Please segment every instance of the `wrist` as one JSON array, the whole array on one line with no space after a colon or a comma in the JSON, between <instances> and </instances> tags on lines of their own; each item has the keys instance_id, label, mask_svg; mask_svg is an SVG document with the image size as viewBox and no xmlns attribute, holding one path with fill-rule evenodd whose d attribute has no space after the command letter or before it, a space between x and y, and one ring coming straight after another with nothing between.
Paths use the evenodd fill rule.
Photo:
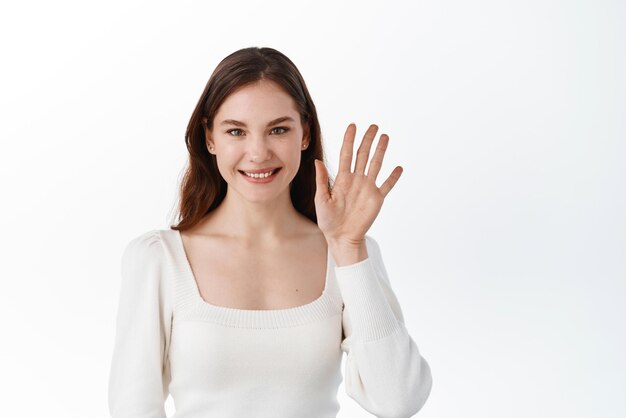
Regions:
<instances>
[{"instance_id":1,"label":"wrist","mask_svg":"<svg viewBox=\"0 0 626 418\"><path fill-rule=\"evenodd\" d=\"M365 238L358 240L353 239L345 240L328 240L328 246L337 266L339 267L359 262L368 258L368 256Z\"/></svg>"}]
</instances>

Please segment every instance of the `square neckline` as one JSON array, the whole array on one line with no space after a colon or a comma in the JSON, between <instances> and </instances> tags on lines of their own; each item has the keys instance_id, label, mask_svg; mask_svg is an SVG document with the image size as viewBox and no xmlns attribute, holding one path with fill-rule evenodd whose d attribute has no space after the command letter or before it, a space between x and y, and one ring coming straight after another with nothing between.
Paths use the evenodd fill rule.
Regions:
<instances>
[{"instance_id":1,"label":"square neckline","mask_svg":"<svg viewBox=\"0 0 626 418\"><path fill-rule=\"evenodd\" d=\"M251 314L268 315L290 313L295 313L299 311L303 311L315 308L328 298L329 280L330 273L332 268L331 263L332 257L330 253L330 248L327 248L326 261L326 267L324 287L321 294L314 300L305 304L286 308L272 309L244 309L217 305L207 302L201 295L197 280L194 274L182 239L182 235L180 230L175 230L178 238L178 248L181 255L181 263L184 267L186 273L192 285L193 291L193 296L196 301L205 308L214 310L222 313L243 314L249 315Z\"/></svg>"}]
</instances>

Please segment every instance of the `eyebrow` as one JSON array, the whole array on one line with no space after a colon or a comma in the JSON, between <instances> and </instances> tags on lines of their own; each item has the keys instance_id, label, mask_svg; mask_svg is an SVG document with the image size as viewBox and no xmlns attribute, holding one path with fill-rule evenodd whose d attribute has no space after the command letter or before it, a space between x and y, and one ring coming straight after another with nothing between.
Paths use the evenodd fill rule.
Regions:
<instances>
[{"instance_id":1,"label":"eyebrow","mask_svg":"<svg viewBox=\"0 0 626 418\"><path fill-rule=\"evenodd\" d=\"M226 119L219 124L222 125L232 125L244 127L246 126L246 124L240 121L235 120L231 119ZM268 126L283 122L288 121L294 122L294 119L288 116L284 116L273 120L268 123L267 126Z\"/></svg>"}]
</instances>

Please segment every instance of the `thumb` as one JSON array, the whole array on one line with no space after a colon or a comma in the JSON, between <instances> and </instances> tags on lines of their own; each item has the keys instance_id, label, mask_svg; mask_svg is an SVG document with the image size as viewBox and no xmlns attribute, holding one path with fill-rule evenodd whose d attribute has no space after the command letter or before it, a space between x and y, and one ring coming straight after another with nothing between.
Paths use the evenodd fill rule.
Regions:
<instances>
[{"instance_id":1,"label":"thumb","mask_svg":"<svg viewBox=\"0 0 626 418\"><path fill-rule=\"evenodd\" d=\"M316 180L316 198L322 199L322 201L326 201L330 199L330 194L328 188L328 172L324 164L321 160L315 159L314 162L315 166Z\"/></svg>"}]
</instances>

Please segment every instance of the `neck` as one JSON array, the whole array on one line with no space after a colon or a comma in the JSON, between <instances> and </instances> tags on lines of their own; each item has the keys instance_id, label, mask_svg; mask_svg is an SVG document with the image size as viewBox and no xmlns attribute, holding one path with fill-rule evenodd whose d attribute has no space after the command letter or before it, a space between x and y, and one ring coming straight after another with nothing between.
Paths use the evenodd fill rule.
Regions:
<instances>
[{"instance_id":1,"label":"neck","mask_svg":"<svg viewBox=\"0 0 626 418\"><path fill-rule=\"evenodd\" d=\"M251 202L244 199L229 189L222 203L213 212L212 218L217 221L212 225L221 225L219 233L248 242L255 243L262 242L268 244L282 241L286 237L294 234L297 230L297 226L302 224L303 217L293 206L288 189L278 197L265 202Z\"/></svg>"}]
</instances>

